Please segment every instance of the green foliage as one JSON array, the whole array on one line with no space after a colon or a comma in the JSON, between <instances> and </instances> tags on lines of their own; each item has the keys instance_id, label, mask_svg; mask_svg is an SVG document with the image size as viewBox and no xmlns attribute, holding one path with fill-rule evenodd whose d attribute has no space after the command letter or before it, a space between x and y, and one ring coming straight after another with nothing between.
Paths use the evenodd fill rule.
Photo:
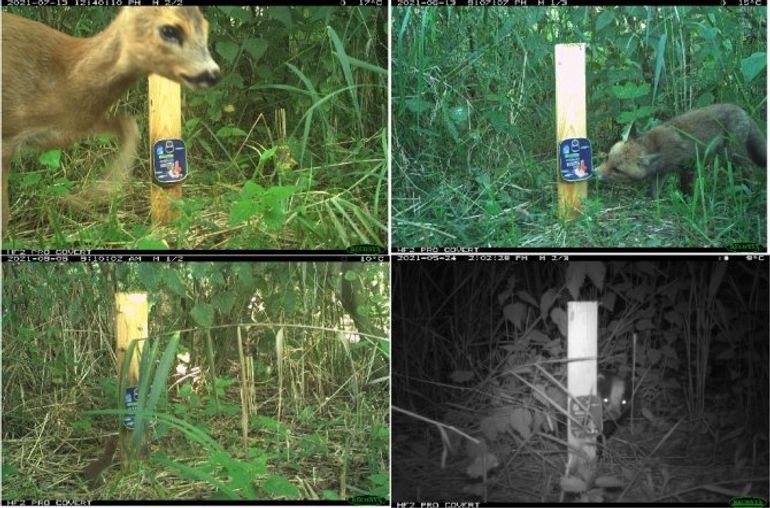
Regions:
<instances>
[{"instance_id":1,"label":"green foliage","mask_svg":"<svg viewBox=\"0 0 770 508\"><path fill-rule=\"evenodd\" d=\"M165 392L171 368L181 335L177 332L171 335L165 343L162 356L158 357L163 337L155 338L142 353L139 375L138 398L133 434L133 444L135 451L140 446L147 424L143 414L148 413L155 413L162 395L165 402ZM126 361L133 356L133 348L138 342L133 340L126 351ZM120 402L125 390L121 389L115 398ZM127 363L122 372L127 372ZM125 379L121 379L121 383L125 384ZM121 384L122 389L128 385Z\"/></svg>"},{"instance_id":2,"label":"green foliage","mask_svg":"<svg viewBox=\"0 0 770 508\"><path fill-rule=\"evenodd\" d=\"M13 209L12 231L16 234L7 247L37 246L116 248L191 248L340 249L357 244L387 244L387 147L380 144L387 134L387 49L385 8L338 8L318 6L217 6L203 9L210 24L211 53L221 66L224 80L206 92L183 91L183 135L187 144L190 173L184 184L183 198L175 203L179 217L165 229L149 228L147 173L138 164L134 178L109 207L63 210L54 199L80 189L84 182L98 177L115 152L94 140L47 154L36 163L26 158L13 164L21 170L11 173L11 189L26 204L24 211ZM8 10L76 35L91 35L107 26L116 11L64 8L52 13L22 7ZM146 88L143 83L133 88L120 110L136 115L141 132L146 133ZM345 204L341 207L329 206L330 198ZM32 228L23 226L26 220L34 220Z\"/></svg>"},{"instance_id":3,"label":"green foliage","mask_svg":"<svg viewBox=\"0 0 770 508\"><path fill-rule=\"evenodd\" d=\"M194 487L201 496L214 495L224 499L299 499L306 494L291 483L298 472L332 462L349 440L349 485L370 485L370 475L388 472L388 443L387 439L388 403L389 297L387 264L265 262L261 263L132 263L4 264L2 305L4 357L2 379L4 462L22 467L23 474L10 476L3 493L26 499L69 499L79 471L99 453L105 437L122 426L124 382L117 382L112 358L115 291L148 291L150 338L130 341L127 358L140 342L144 343L139 379L139 404L135 413L136 437L144 430L154 452L149 463L140 464L142 479L110 469L105 474L108 486L132 490L101 490L98 495L113 498L167 499ZM364 336L344 326L346 313L339 303L345 283L361 292L347 297L356 302L356 312L367 318L370 329ZM341 493L337 468L321 467L313 480L315 490ZM60 471L61 481L49 482L50 470L38 467L44 457L69 465ZM28 439L39 442L40 457L29 458ZM80 443L80 453L54 444L69 440ZM47 422L42 436L36 422ZM251 394L244 404L241 393Z\"/></svg>"},{"instance_id":4,"label":"green foliage","mask_svg":"<svg viewBox=\"0 0 770 508\"><path fill-rule=\"evenodd\" d=\"M42 165L52 169L58 169L60 165L61 155L61 150L55 149L42 153L38 158L38 160Z\"/></svg>"},{"instance_id":5,"label":"green foliage","mask_svg":"<svg viewBox=\"0 0 770 508\"><path fill-rule=\"evenodd\" d=\"M199 395L190 383L186 383L182 385L176 395L177 402L172 405L172 409L175 415L182 417L189 421L194 421L200 425L205 425L205 421L210 417L217 416L234 417L240 414L240 406L236 404L219 401L225 397L224 387L231 385L235 380L224 378L216 378L216 387L207 394Z\"/></svg>"},{"instance_id":6,"label":"green foliage","mask_svg":"<svg viewBox=\"0 0 770 508\"><path fill-rule=\"evenodd\" d=\"M265 480L265 481L261 486L263 490L267 493L270 498L282 498L295 499L299 497L299 491L289 480L282 476L273 475Z\"/></svg>"},{"instance_id":7,"label":"green foliage","mask_svg":"<svg viewBox=\"0 0 770 508\"><path fill-rule=\"evenodd\" d=\"M286 200L296 191L296 187L290 186L281 187L277 186L266 189L248 180L239 193L238 197L231 206L229 221L229 225L238 226L258 215L262 218L266 226L270 229L280 228L284 221Z\"/></svg>"},{"instance_id":8,"label":"green foliage","mask_svg":"<svg viewBox=\"0 0 770 508\"><path fill-rule=\"evenodd\" d=\"M23 497L18 494L24 490L16 490L18 489L17 485L20 479L18 467L12 462L6 460L2 461L1 478L4 487L3 492L3 499L19 499Z\"/></svg>"},{"instance_id":9,"label":"green foliage","mask_svg":"<svg viewBox=\"0 0 770 508\"><path fill-rule=\"evenodd\" d=\"M160 414L155 417L161 422L182 431L187 440L202 446L209 452L208 461L201 466L190 466L180 461L171 459L163 453L159 453L153 456L152 461L161 465L175 469L184 479L193 480L201 480L216 488L216 494L221 499L258 499L253 484L255 476L266 473L264 466L258 463L242 462L234 458L215 441L204 432L196 427L176 418Z\"/></svg>"},{"instance_id":10,"label":"green foliage","mask_svg":"<svg viewBox=\"0 0 770 508\"><path fill-rule=\"evenodd\" d=\"M665 196L663 203L653 203L640 192L590 184L590 191L600 198L591 218L561 225L556 219L554 44L586 42L587 132L595 150L594 168L603 161L604 153L631 122L641 131L687 110L718 102L736 102L757 119L765 118L766 78L766 10L679 6L673 7L579 7L568 9L533 7L512 14L506 9L396 7L393 11L393 150L392 154L393 242L395 246L525 246L556 247L724 246L739 240L765 244L765 173L750 168L735 179L737 189L727 190L724 179L716 179L714 203L702 210L710 224L704 235L679 213L673 197ZM754 189L742 208L735 206L733 195L747 188Z\"/></svg>"},{"instance_id":11,"label":"green foliage","mask_svg":"<svg viewBox=\"0 0 770 508\"><path fill-rule=\"evenodd\" d=\"M746 82L751 82L762 74L767 67L767 52L756 52L741 61L741 70L743 74L743 77Z\"/></svg>"}]
</instances>

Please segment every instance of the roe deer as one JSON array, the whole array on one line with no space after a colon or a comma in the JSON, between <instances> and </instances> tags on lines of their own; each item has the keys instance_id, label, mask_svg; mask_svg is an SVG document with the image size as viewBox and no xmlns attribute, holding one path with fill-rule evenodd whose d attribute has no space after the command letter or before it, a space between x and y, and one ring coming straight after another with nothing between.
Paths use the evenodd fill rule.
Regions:
<instances>
[{"instance_id":1,"label":"roe deer","mask_svg":"<svg viewBox=\"0 0 770 508\"><path fill-rule=\"evenodd\" d=\"M139 130L133 117L108 117L108 109L136 82L153 72L194 89L206 88L217 83L221 77L220 69L208 51L208 23L197 7L124 7L105 30L89 38L72 37L40 23L7 13L2 14L2 220L5 236L9 217L8 177L12 155L23 145L42 150L68 146L85 137L104 132L114 133L120 141L120 151L103 184L89 199L103 200L119 188L128 179L139 136Z\"/></svg>"}]
</instances>

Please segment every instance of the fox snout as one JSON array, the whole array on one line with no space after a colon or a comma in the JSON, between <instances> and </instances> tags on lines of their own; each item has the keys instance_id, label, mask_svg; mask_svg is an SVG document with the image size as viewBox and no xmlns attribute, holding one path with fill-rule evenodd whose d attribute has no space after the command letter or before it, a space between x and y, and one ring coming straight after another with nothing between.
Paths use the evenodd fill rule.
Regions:
<instances>
[{"instance_id":1,"label":"fox snout","mask_svg":"<svg viewBox=\"0 0 770 508\"><path fill-rule=\"evenodd\" d=\"M607 175L608 172L605 164L602 164L596 168L595 173L596 176L599 181L606 181L609 179Z\"/></svg>"}]
</instances>

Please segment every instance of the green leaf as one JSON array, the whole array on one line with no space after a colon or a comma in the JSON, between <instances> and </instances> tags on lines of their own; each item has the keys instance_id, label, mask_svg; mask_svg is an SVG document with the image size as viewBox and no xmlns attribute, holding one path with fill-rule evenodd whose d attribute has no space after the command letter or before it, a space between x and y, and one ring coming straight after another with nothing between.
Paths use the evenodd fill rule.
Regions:
<instances>
[{"instance_id":1,"label":"green leaf","mask_svg":"<svg viewBox=\"0 0 770 508\"><path fill-rule=\"evenodd\" d=\"M143 238L137 241L134 248L141 250L169 250L169 245L164 240L148 237L147 238Z\"/></svg>"},{"instance_id":2,"label":"green leaf","mask_svg":"<svg viewBox=\"0 0 770 508\"><path fill-rule=\"evenodd\" d=\"M163 272L163 278L169 288L176 296L185 297L187 296L186 292L186 288L179 277L179 273L175 270L168 270Z\"/></svg>"},{"instance_id":3,"label":"green leaf","mask_svg":"<svg viewBox=\"0 0 770 508\"><path fill-rule=\"evenodd\" d=\"M328 490L323 490L322 492L322 496L324 500L340 500L342 499L340 495L337 492Z\"/></svg>"},{"instance_id":4,"label":"green leaf","mask_svg":"<svg viewBox=\"0 0 770 508\"><path fill-rule=\"evenodd\" d=\"M265 206L263 202L266 193L263 187L248 179L244 184L239 193L239 198L233 204L230 209L229 224L234 227L247 221L263 210Z\"/></svg>"},{"instance_id":5,"label":"green leaf","mask_svg":"<svg viewBox=\"0 0 770 508\"><path fill-rule=\"evenodd\" d=\"M168 377L171 367L175 360L177 350L180 338L180 332L177 331L171 335L153 377L148 398L140 398L138 409L154 413L156 409L161 396L165 391L168 384ZM144 427L144 416L141 412L137 414L135 430L140 430L133 434L134 447L139 447L141 440L141 431Z\"/></svg>"},{"instance_id":6,"label":"green leaf","mask_svg":"<svg viewBox=\"0 0 770 508\"><path fill-rule=\"evenodd\" d=\"M390 344L388 340L382 339L377 339L377 346L380 351L387 357L389 358L390 353L389 350L389 346Z\"/></svg>"},{"instance_id":7,"label":"green leaf","mask_svg":"<svg viewBox=\"0 0 770 508\"><path fill-rule=\"evenodd\" d=\"M291 29L292 27L291 11L288 7L272 6L266 9L267 13L270 18L278 21L283 24L286 28Z\"/></svg>"},{"instance_id":8,"label":"green leaf","mask_svg":"<svg viewBox=\"0 0 770 508\"><path fill-rule=\"evenodd\" d=\"M227 62L231 64L234 62L238 55L240 47L236 44L232 42L228 41L220 41L216 43L216 52L224 58Z\"/></svg>"},{"instance_id":9,"label":"green leaf","mask_svg":"<svg viewBox=\"0 0 770 508\"><path fill-rule=\"evenodd\" d=\"M595 31L598 33L612 22L615 17L615 9L606 9L601 12L597 19Z\"/></svg>"},{"instance_id":10,"label":"green leaf","mask_svg":"<svg viewBox=\"0 0 770 508\"><path fill-rule=\"evenodd\" d=\"M266 417L258 417L251 420L250 424L250 428L258 429L261 427L278 435L282 439L286 438L290 434L288 428L278 421L272 418L264 416Z\"/></svg>"},{"instance_id":11,"label":"green leaf","mask_svg":"<svg viewBox=\"0 0 770 508\"><path fill-rule=\"evenodd\" d=\"M231 126L226 126L217 130L216 134L217 138L241 137L245 137L248 135L247 132L239 128Z\"/></svg>"},{"instance_id":12,"label":"green leaf","mask_svg":"<svg viewBox=\"0 0 770 508\"><path fill-rule=\"evenodd\" d=\"M37 187L42 180L42 176L41 172L31 172L29 173L22 173L22 177L21 182L22 187L26 189L32 187Z\"/></svg>"},{"instance_id":13,"label":"green leaf","mask_svg":"<svg viewBox=\"0 0 770 508\"><path fill-rule=\"evenodd\" d=\"M214 271L216 265L212 265L214 266L209 265L211 269L210 269L208 274L210 283L215 286L222 286L226 285L223 274L219 271Z\"/></svg>"},{"instance_id":14,"label":"green leaf","mask_svg":"<svg viewBox=\"0 0 770 508\"><path fill-rule=\"evenodd\" d=\"M206 482L213 486L217 489L211 499L221 499L234 500L240 497L234 490L217 478L206 472L204 467L193 467L172 460L162 453L159 453L152 456L153 462L167 467L177 469L183 478L194 480L201 480Z\"/></svg>"},{"instance_id":15,"label":"green leaf","mask_svg":"<svg viewBox=\"0 0 770 508\"><path fill-rule=\"evenodd\" d=\"M327 31L335 50L336 55L342 69L344 77L349 89L353 103L354 111L359 122L361 122L362 116L359 105L358 94L356 88L356 83L353 77L350 61L343 43L336 32L331 26L327 26Z\"/></svg>"},{"instance_id":16,"label":"green leaf","mask_svg":"<svg viewBox=\"0 0 770 508\"><path fill-rule=\"evenodd\" d=\"M265 225L272 230L278 229L284 222L285 216L285 211L281 207L277 206L276 207L272 207L265 211L263 215Z\"/></svg>"},{"instance_id":17,"label":"green leaf","mask_svg":"<svg viewBox=\"0 0 770 508\"><path fill-rule=\"evenodd\" d=\"M214 307L208 303L202 302L198 302L193 307L191 311L191 315L197 324L204 327L212 326L214 314Z\"/></svg>"},{"instance_id":18,"label":"green leaf","mask_svg":"<svg viewBox=\"0 0 770 508\"><path fill-rule=\"evenodd\" d=\"M260 185L248 179L244 184L240 191L240 198L245 199L250 199L256 197L261 197L265 193L264 188Z\"/></svg>"},{"instance_id":19,"label":"green leaf","mask_svg":"<svg viewBox=\"0 0 770 508\"><path fill-rule=\"evenodd\" d=\"M444 123L452 138L455 144L460 144L460 140L459 133L457 129L452 121L449 116L448 110L444 106L442 109L442 118L444 119Z\"/></svg>"},{"instance_id":20,"label":"green leaf","mask_svg":"<svg viewBox=\"0 0 770 508\"><path fill-rule=\"evenodd\" d=\"M496 132L502 134L509 134L511 130L508 123L508 118L505 113L498 111L492 110L482 112L482 116L488 120Z\"/></svg>"},{"instance_id":21,"label":"green leaf","mask_svg":"<svg viewBox=\"0 0 770 508\"><path fill-rule=\"evenodd\" d=\"M653 93L652 102L654 103L660 81L660 77L665 64L665 58L667 39L667 34L663 33L659 39L656 50L656 57Z\"/></svg>"},{"instance_id":22,"label":"green leaf","mask_svg":"<svg viewBox=\"0 0 770 508\"><path fill-rule=\"evenodd\" d=\"M231 206L228 222L229 226L237 226L247 221L256 215L260 208L260 204L255 200L238 200Z\"/></svg>"},{"instance_id":23,"label":"green leaf","mask_svg":"<svg viewBox=\"0 0 770 508\"><path fill-rule=\"evenodd\" d=\"M373 485L379 485L377 486L387 485L389 481L389 475L384 473L376 473L368 476Z\"/></svg>"},{"instance_id":24,"label":"green leaf","mask_svg":"<svg viewBox=\"0 0 770 508\"><path fill-rule=\"evenodd\" d=\"M58 169L60 166L61 154L61 150L57 149L53 149L45 152L39 155L38 160L41 164L49 168L54 169Z\"/></svg>"},{"instance_id":25,"label":"green leaf","mask_svg":"<svg viewBox=\"0 0 770 508\"><path fill-rule=\"evenodd\" d=\"M270 188L264 193L264 197L268 206L273 206L278 204L282 202L293 194L297 189L293 186L275 186Z\"/></svg>"},{"instance_id":26,"label":"green leaf","mask_svg":"<svg viewBox=\"0 0 770 508\"><path fill-rule=\"evenodd\" d=\"M299 490L287 479L285 477L276 475L268 478L262 483L262 487L265 492L270 495L271 498L279 496L295 499L299 497Z\"/></svg>"},{"instance_id":27,"label":"green leaf","mask_svg":"<svg viewBox=\"0 0 770 508\"><path fill-rule=\"evenodd\" d=\"M211 300L212 304L224 314L228 314L232 308L235 302L236 298L234 291L224 291L226 292L219 293L213 296Z\"/></svg>"},{"instance_id":28,"label":"green leaf","mask_svg":"<svg viewBox=\"0 0 770 508\"><path fill-rule=\"evenodd\" d=\"M750 82L755 79L758 75L763 74L767 65L767 54L764 52L757 52L759 53L754 53L741 61L741 71L746 82Z\"/></svg>"},{"instance_id":29,"label":"green leaf","mask_svg":"<svg viewBox=\"0 0 770 508\"><path fill-rule=\"evenodd\" d=\"M13 463L9 462L2 462L2 479L4 482L8 478L18 473L18 468Z\"/></svg>"},{"instance_id":30,"label":"green leaf","mask_svg":"<svg viewBox=\"0 0 770 508\"><path fill-rule=\"evenodd\" d=\"M635 121L642 119L648 118L655 113L655 108L651 106L645 106L631 111L627 111L621 112L618 116L618 122L621 124L628 124Z\"/></svg>"},{"instance_id":31,"label":"green leaf","mask_svg":"<svg viewBox=\"0 0 770 508\"><path fill-rule=\"evenodd\" d=\"M237 289L241 291L248 290L253 290L255 282L254 283L253 265L249 263L236 263L233 267L234 277L235 275Z\"/></svg>"},{"instance_id":32,"label":"green leaf","mask_svg":"<svg viewBox=\"0 0 770 508\"><path fill-rule=\"evenodd\" d=\"M365 61L360 60L355 58L348 55L348 59L351 66L357 67L363 69L368 70L372 72L386 76L388 75L388 70L380 66L371 64Z\"/></svg>"},{"instance_id":33,"label":"green leaf","mask_svg":"<svg viewBox=\"0 0 770 508\"><path fill-rule=\"evenodd\" d=\"M265 224L270 228L277 228L283 224L285 215L285 202L297 189L292 186L276 186L268 189L263 196L264 216Z\"/></svg>"},{"instance_id":34,"label":"green leaf","mask_svg":"<svg viewBox=\"0 0 770 508\"><path fill-rule=\"evenodd\" d=\"M247 9L240 6L217 6L223 12L230 18L236 19L240 21L248 21L251 17L251 12Z\"/></svg>"},{"instance_id":35,"label":"green leaf","mask_svg":"<svg viewBox=\"0 0 770 508\"><path fill-rule=\"evenodd\" d=\"M268 47L268 43L265 39L257 38L247 38L243 43L243 47L250 56L256 62L261 58L266 51Z\"/></svg>"},{"instance_id":36,"label":"green leaf","mask_svg":"<svg viewBox=\"0 0 770 508\"><path fill-rule=\"evenodd\" d=\"M611 91L614 96L619 99L635 99L647 95L650 90L650 85L647 83L633 84L635 83L627 83L621 86L612 86Z\"/></svg>"}]
</instances>

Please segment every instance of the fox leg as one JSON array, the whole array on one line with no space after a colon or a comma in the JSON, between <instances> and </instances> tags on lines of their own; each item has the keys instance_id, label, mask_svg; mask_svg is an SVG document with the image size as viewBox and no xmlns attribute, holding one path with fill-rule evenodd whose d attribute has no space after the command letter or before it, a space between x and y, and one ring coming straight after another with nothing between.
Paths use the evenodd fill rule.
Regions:
<instances>
[{"instance_id":1,"label":"fox leg","mask_svg":"<svg viewBox=\"0 0 770 508\"><path fill-rule=\"evenodd\" d=\"M683 171L679 173L680 184L680 188L683 194L690 195L692 194L693 186L694 176L692 171Z\"/></svg>"},{"instance_id":2,"label":"fox leg","mask_svg":"<svg viewBox=\"0 0 770 508\"><path fill-rule=\"evenodd\" d=\"M659 197L661 188L662 188L665 179L665 175L655 174L652 178L650 182L650 187L648 193L651 198L656 199Z\"/></svg>"}]
</instances>

